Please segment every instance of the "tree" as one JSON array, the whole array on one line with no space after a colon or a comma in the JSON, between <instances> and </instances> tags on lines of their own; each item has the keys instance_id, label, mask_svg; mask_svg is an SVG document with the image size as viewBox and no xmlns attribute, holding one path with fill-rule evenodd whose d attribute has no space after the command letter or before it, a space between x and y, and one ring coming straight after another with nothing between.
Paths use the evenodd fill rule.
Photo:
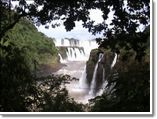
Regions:
<instances>
[{"instance_id":1,"label":"tree","mask_svg":"<svg viewBox=\"0 0 157 119\"><path fill-rule=\"evenodd\" d=\"M19 0L19 5L14 9L15 13L11 9L11 0L0 0L0 10L1 14L0 19L0 39L4 36L9 29L13 28L16 23L23 17L24 17L30 20L35 24L41 24L46 25L52 21L57 20L63 20L65 28L68 31L72 30L75 26L75 21L83 21L83 27L88 28L88 30L94 34L102 32L104 36L102 38L98 38L97 41L101 47L110 48L114 50L118 50L123 48L127 50L133 49L136 53L135 52L137 61L142 61L142 58L145 54L146 47L147 46L143 45L149 42L149 32L146 33L139 30L138 29L140 25L149 26L150 22L150 0L126 0L128 1L122 0L96 0L92 1L88 0L67 0L69 1L61 0L54 1L50 0L34 0L34 4L29 4L24 0ZM95 25L93 21L89 18L89 9L100 9L103 13L102 18L103 16L103 22ZM125 88L125 84L121 82L123 78L125 82L129 86L128 81L125 76L128 73L124 72L126 74L121 76L120 83L117 82L118 88L122 85L119 92L115 92L120 94L120 99L123 99L123 92ZM106 22L109 16L108 15L110 11L114 12L113 18L111 22L111 28ZM147 88L144 89L149 90L149 81L147 77L149 77L149 70L148 70L146 80ZM144 73L143 69L141 74L138 74L138 72L135 72L135 78L137 74L140 78ZM120 107L124 100L120 100L120 101L117 106L117 110ZM139 106L137 111L145 111L145 108ZM53 27L59 26L55 22L52 26ZM128 77L131 83L133 81L131 77ZM146 82L142 82L143 84L142 89ZM138 99L138 95L135 95L135 98ZM133 99L129 94L129 98ZM45 107L45 111L49 108ZM141 85L137 89L141 88ZM150 96L146 95L146 98ZM146 111L149 109L147 107ZM146 69L149 67L148 65ZM138 85L138 81L136 84ZM67 96L65 92L65 96ZM25 72L25 67L24 70Z\"/></svg>"},{"instance_id":2,"label":"tree","mask_svg":"<svg viewBox=\"0 0 157 119\"><path fill-rule=\"evenodd\" d=\"M35 65L33 60L37 61L36 59L40 58L40 62L44 62L45 57L49 59L51 55L56 55L57 51L52 39L47 38L44 34L38 32L34 25L30 23L28 19L25 18L19 19L19 22L16 21L13 16L19 15L17 13L11 12L7 9L3 9L3 17L0 18L3 19L1 26L1 30L5 31L1 40L0 45L0 85L0 111L5 112L38 111L83 111L81 104L77 104L73 99L69 97L67 90L63 88L65 84L69 81L70 77L61 77L53 76L43 77L39 80L34 73L34 68L31 69L31 66ZM60 102L65 106L57 106ZM51 89L47 89L48 86Z\"/></svg>"},{"instance_id":3,"label":"tree","mask_svg":"<svg viewBox=\"0 0 157 119\"><path fill-rule=\"evenodd\" d=\"M83 27L88 28L90 33L91 32L94 34L101 32L105 33L104 34L104 38L109 40L109 39L113 38L113 35L121 34L126 33L134 33L138 30L137 29L140 24L147 25L149 24L150 10L150 1L148 0L126 0L128 1L122 0L96 0L92 1L86 0L70 0L66 1L60 0L55 1L49 0L35 0L33 4L27 4L26 0L19 0L19 6L16 7L15 10L17 12L18 16L15 20L15 21L24 16L28 16L29 18L33 19L33 22L37 24L41 23L42 24L46 24L54 20L58 20L60 19L64 21L64 24L67 31L68 31L72 30L75 26L75 21L83 21ZM94 25L94 21L90 20L89 13L90 8L91 9L100 9L103 13L102 18L103 16L104 21L100 24ZM0 4L1 4L1 8L4 8L11 9L11 0L2 0ZM110 11L114 11L114 16L110 25L114 27L108 28L109 24L106 24L106 20L108 19L108 15ZM41 7L42 6L40 10L37 8ZM54 26L58 24L56 24L51 25Z\"/></svg>"},{"instance_id":4,"label":"tree","mask_svg":"<svg viewBox=\"0 0 157 119\"><path fill-rule=\"evenodd\" d=\"M150 17L150 1L148 0L126 0L128 1L122 0L96 0L92 1L86 0L74 0L64 1L60 0L56 1L46 0L43 2L40 0L35 0L35 5L31 5L29 8L30 12L30 14L33 14L38 17L35 22L36 23L46 24L52 21L52 20L56 20L60 19L64 21L64 25L66 30L68 31L72 30L75 26L75 21L82 21L83 23L83 27L88 28L89 32L91 32L94 34L102 32L104 36L102 38L98 38L96 39L100 46L101 47L110 48L114 50L116 49L125 48L127 51L131 48L137 52L137 59L141 60L142 55L143 56L144 52L144 48L140 45L139 45L142 41L143 43L147 42L142 39L142 37L148 37L149 35L146 36L144 33L139 30L139 26L142 25L145 27L149 25ZM94 21L91 20L89 16L89 10L91 9L99 9L101 10L103 14L102 16L104 21L102 23L94 25ZM106 21L107 20L109 16L108 15L112 10L114 13L113 18L111 24L107 24ZM43 6L41 10L36 9L40 6ZM53 26L57 25L58 24L53 24ZM134 36L134 39L132 39L132 36ZM111 27L108 26L110 25Z\"/></svg>"}]
</instances>

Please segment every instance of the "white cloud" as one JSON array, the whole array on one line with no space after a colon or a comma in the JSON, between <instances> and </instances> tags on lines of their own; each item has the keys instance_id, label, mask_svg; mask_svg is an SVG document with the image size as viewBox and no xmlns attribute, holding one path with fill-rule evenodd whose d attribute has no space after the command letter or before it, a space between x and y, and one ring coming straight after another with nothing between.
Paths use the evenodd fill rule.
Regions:
<instances>
[{"instance_id":1,"label":"white cloud","mask_svg":"<svg viewBox=\"0 0 157 119\"><path fill-rule=\"evenodd\" d=\"M81 21L77 22L79 21L75 22L75 25L74 30L73 28L70 32L66 32L65 28L63 24L63 21L58 21L56 22L61 23L61 26L54 28L49 27L49 29L45 29L45 26L42 26L42 25L39 27L38 28L39 31L45 34L49 37L52 37L57 39L61 39L66 37L69 38L74 38L82 40L83 40L87 39L85 40L93 39L97 37L101 37L102 35L103 34L99 34L95 35L95 36L88 32L88 29L83 28L82 23ZM96 9L97 10L90 10L90 18L96 22L94 23L101 23L103 20L102 16L102 12L100 10Z\"/></svg>"},{"instance_id":2,"label":"white cloud","mask_svg":"<svg viewBox=\"0 0 157 119\"><path fill-rule=\"evenodd\" d=\"M82 40L87 39L91 39L101 36L99 35L93 36L92 34L88 32L88 29L86 29L79 25L81 23L77 22L76 21L76 26L72 31L68 32L67 33L63 25L60 25L62 26L56 28L52 28L50 27L49 29L45 29L45 27L43 26L38 27L38 30L43 33L47 35L48 37L52 37L57 39L61 39L66 37L69 38L74 38Z\"/></svg>"},{"instance_id":3,"label":"white cloud","mask_svg":"<svg viewBox=\"0 0 157 119\"><path fill-rule=\"evenodd\" d=\"M75 27L70 32L66 32L65 28L63 24L63 21L59 20L56 22L61 24L61 26L55 28L51 28L51 27L50 25L49 29L45 29L45 27L46 26L42 25L38 27L37 26L38 31L42 32L43 33L49 37L51 37L57 39L61 39L66 37L69 38L74 38L82 40L86 39L89 40L87 39L92 39L97 37L101 37L102 35L103 34L98 34L95 36L88 32L88 29L86 29L82 27L82 23L81 21L77 22L75 22ZM90 18L95 21L95 24L100 23L103 21L102 14L102 12L101 11L97 9L92 9L94 10L90 10ZM18 5L19 2L18 1L14 1L13 3L12 1L13 7L13 8L17 5ZM28 5L29 4L31 4L35 1L31 1L27 0ZM53 23L57 21L52 21L52 23ZM38 8L41 9L41 8L42 7Z\"/></svg>"},{"instance_id":4,"label":"white cloud","mask_svg":"<svg viewBox=\"0 0 157 119\"><path fill-rule=\"evenodd\" d=\"M90 12L90 16L89 14L91 20L95 21L96 24L104 22L103 21L102 14L103 16L103 14L101 10L95 9L93 9L88 12Z\"/></svg>"}]
</instances>

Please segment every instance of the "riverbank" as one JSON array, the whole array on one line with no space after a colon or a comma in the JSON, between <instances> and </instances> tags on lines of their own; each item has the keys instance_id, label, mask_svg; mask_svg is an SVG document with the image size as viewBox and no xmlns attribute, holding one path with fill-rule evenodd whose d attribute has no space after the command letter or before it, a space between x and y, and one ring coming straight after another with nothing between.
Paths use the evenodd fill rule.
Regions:
<instances>
[{"instance_id":1,"label":"riverbank","mask_svg":"<svg viewBox=\"0 0 157 119\"><path fill-rule=\"evenodd\" d=\"M67 65L60 63L56 63L54 64L44 64L40 65L37 71L36 72L37 77L42 77L54 74L56 72L62 68L63 67Z\"/></svg>"},{"instance_id":2,"label":"riverbank","mask_svg":"<svg viewBox=\"0 0 157 119\"><path fill-rule=\"evenodd\" d=\"M72 80L70 83L66 84L66 87L68 91L70 97L74 99L76 102L85 104L88 103L88 98L90 97L86 97L88 88L87 90L82 89L79 84L79 78L80 79L84 70L85 64L86 66L86 61L67 61L65 64L59 63L54 64L50 65L42 65L40 66L40 70L37 71L37 76L40 77L46 77L46 76L54 74L55 75L70 75L70 76L75 78L78 79L78 80Z\"/></svg>"},{"instance_id":3,"label":"riverbank","mask_svg":"<svg viewBox=\"0 0 157 119\"><path fill-rule=\"evenodd\" d=\"M84 67L86 64L86 62L84 61L69 61L66 63L61 65L63 66L56 72L53 74L66 74L72 76L70 77L74 77L78 79L80 78L84 69Z\"/></svg>"}]
</instances>

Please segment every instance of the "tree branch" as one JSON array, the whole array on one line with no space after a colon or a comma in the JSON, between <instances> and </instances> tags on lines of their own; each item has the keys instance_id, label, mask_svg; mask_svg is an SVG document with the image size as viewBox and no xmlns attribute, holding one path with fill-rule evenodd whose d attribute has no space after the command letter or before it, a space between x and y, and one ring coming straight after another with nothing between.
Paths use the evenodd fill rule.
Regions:
<instances>
[{"instance_id":1,"label":"tree branch","mask_svg":"<svg viewBox=\"0 0 157 119\"><path fill-rule=\"evenodd\" d=\"M27 14L22 14L18 16L16 20L14 20L14 22L8 25L8 26L1 30L0 37L0 41L2 38L8 30L13 28L16 24L18 21L19 23L19 20L23 17L29 15Z\"/></svg>"}]
</instances>

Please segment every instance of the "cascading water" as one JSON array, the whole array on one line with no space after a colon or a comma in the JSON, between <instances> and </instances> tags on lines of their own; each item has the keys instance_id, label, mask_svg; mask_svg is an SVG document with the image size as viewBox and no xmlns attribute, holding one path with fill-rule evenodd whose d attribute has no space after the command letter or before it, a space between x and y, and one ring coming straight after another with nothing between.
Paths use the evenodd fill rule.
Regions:
<instances>
[{"instance_id":1,"label":"cascading water","mask_svg":"<svg viewBox=\"0 0 157 119\"><path fill-rule=\"evenodd\" d=\"M67 60L70 61L83 61L87 60L87 56L86 58L85 53L83 53L83 48L81 47L82 48L78 47L72 47L74 48L70 47L67 47L67 53L66 51L67 56Z\"/></svg>"},{"instance_id":2,"label":"cascading water","mask_svg":"<svg viewBox=\"0 0 157 119\"><path fill-rule=\"evenodd\" d=\"M96 78L98 65L98 61L95 67L92 80L90 88L89 95L90 95L94 96L96 92L95 93L96 82Z\"/></svg>"},{"instance_id":3,"label":"cascading water","mask_svg":"<svg viewBox=\"0 0 157 119\"><path fill-rule=\"evenodd\" d=\"M79 80L79 88L84 90L87 89L88 89L88 87L86 77L87 76L86 69L86 64L83 71L83 72Z\"/></svg>"},{"instance_id":4,"label":"cascading water","mask_svg":"<svg viewBox=\"0 0 157 119\"><path fill-rule=\"evenodd\" d=\"M114 67L117 61L118 56L117 53L114 53L115 56L114 57L112 64L111 64L111 70ZM111 84L110 87L108 88L108 90L106 90L106 93L110 92L115 91L113 89L116 84L116 82L115 82ZM117 77L117 74L113 74L114 76L113 78L116 78ZM116 77L115 76L116 76Z\"/></svg>"},{"instance_id":5,"label":"cascading water","mask_svg":"<svg viewBox=\"0 0 157 119\"><path fill-rule=\"evenodd\" d=\"M97 76L97 72L99 67L99 64L102 60L104 56L103 52L102 54L101 52L99 55L99 58L96 64L94 69L93 76L91 83L89 87L87 86L86 82L87 84L87 79L86 75L87 77L86 70L86 66L83 73L81 77L79 82L80 84L80 88L84 88L82 89L86 90L87 94L86 92L86 97L85 95L83 102L84 100L87 104L88 100L89 99L94 98L94 97L102 94L106 89L107 92L106 87L108 83L108 82L105 78L105 69L102 65L102 84L99 89L101 89L97 91L96 88L96 81L97 77L95 76ZM116 52L113 60L113 61L111 65L111 68L113 68L116 63L117 59L117 55ZM111 86L110 89L107 90L112 90L113 86ZM88 88L88 91L87 89Z\"/></svg>"},{"instance_id":6,"label":"cascading water","mask_svg":"<svg viewBox=\"0 0 157 119\"><path fill-rule=\"evenodd\" d=\"M64 38L66 39L59 40L59 39L55 41L56 48L57 46L59 50L60 52L60 49L59 49L60 47L67 50L65 51L67 52L63 53L61 53L61 55L64 54L66 54L66 57L64 56L63 60L68 61L87 61L89 57L90 53L91 50L98 47L97 43L95 42L97 41L91 40L82 40L70 39ZM61 51L62 52L62 49Z\"/></svg>"},{"instance_id":7,"label":"cascading water","mask_svg":"<svg viewBox=\"0 0 157 119\"><path fill-rule=\"evenodd\" d=\"M115 56L113 61L111 65L111 68L113 68L116 63L117 59L117 53L115 53Z\"/></svg>"},{"instance_id":8,"label":"cascading water","mask_svg":"<svg viewBox=\"0 0 157 119\"><path fill-rule=\"evenodd\" d=\"M63 59L60 53L58 55L60 59L60 63L66 63L66 60Z\"/></svg>"},{"instance_id":9,"label":"cascading water","mask_svg":"<svg viewBox=\"0 0 157 119\"><path fill-rule=\"evenodd\" d=\"M96 42L92 41L77 41L77 43L69 41L66 39L65 41L60 44L61 43L57 43L57 47L59 48L60 46L60 50L59 50L61 54L58 54L60 58L60 62L63 63L65 63L65 66L56 73L61 74L67 74L73 77L79 78L79 85L77 85L78 81L72 81L67 87L69 91L69 93L73 98L79 102L86 103L88 103L88 99L90 99L94 97L102 94L107 88L105 88L108 83L106 77L108 74L105 73L107 72L114 67L116 63L117 59L117 55L118 54L114 53L114 58L112 59L112 63L108 66L111 68L106 67L103 63L106 57L105 57L103 53L99 53L99 57L96 64L95 64L94 68L91 73L92 74L90 79L87 79L87 70L85 64L85 63L89 58L90 53L91 49L97 48ZM97 81L101 80L100 81L100 82Z\"/></svg>"},{"instance_id":10,"label":"cascading water","mask_svg":"<svg viewBox=\"0 0 157 119\"><path fill-rule=\"evenodd\" d=\"M99 58L96 64L94 69L93 76L90 88L89 95L95 96L96 94L96 89L95 91L96 85L96 79L98 66L99 62L101 62L102 59L104 55L105 54L101 53L99 54Z\"/></svg>"}]
</instances>

